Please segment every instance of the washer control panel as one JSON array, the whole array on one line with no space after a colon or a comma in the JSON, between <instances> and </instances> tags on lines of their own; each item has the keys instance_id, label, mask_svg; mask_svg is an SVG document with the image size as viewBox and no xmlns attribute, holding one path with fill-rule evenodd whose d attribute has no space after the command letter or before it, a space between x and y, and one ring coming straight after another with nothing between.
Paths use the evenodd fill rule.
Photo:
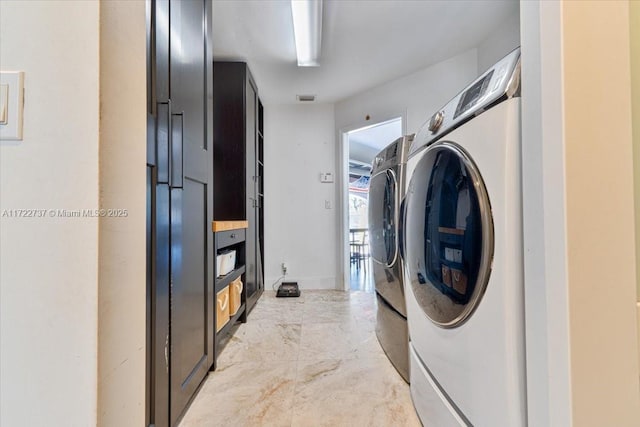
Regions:
<instances>
[{"instance_id":1,"label":"washer control panel","mask_svg":"<svg viewBox=\"0 0 640 427\"><path fill-rule=\"evenodd\" d=\"M409 156L434 142L445 134L451 131L470 119L480 114L500 101L517 95L520 85L520 48L517 48L506 56L469 85L442 108L435 113L430 118L422 127L417 134L409 152Z\"/></svg>"}]
</instances>

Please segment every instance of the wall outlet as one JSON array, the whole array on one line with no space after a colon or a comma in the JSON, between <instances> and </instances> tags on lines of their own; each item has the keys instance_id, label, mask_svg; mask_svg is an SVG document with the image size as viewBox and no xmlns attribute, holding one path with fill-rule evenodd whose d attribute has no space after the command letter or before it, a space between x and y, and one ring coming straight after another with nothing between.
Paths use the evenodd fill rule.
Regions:
<instances>
[{"instance_id":1,"label":"wall outlet","mask_svg":"<svg viewBox=\"0 0 640 427\"><path fill-rule=\"evenodd\" d=\"M282 262L281 266L282 274L285 275L286 275L287 271L287 264L284 262Z\"/></svg>"}]
</instances>

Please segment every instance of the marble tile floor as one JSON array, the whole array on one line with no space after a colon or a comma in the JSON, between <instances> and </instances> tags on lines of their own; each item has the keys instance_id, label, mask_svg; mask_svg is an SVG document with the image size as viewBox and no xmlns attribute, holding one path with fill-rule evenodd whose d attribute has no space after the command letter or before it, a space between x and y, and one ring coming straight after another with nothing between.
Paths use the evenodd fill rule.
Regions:
<instances>
[{"instance_id":1,"label":"marble tile floor","mask_svg":"<svg viewBox=\"0 0 640 427\"><path fill-rule=\"evenodd\" d=\"M375 336L376 301L373 292L303 291L300 298L275 298L275 292L266 291L250 315L247 323L240 325L220 355L218 370L210 373L182 420L180 427L220 426L317 427L421 426L411 402L409 388L387 359Z\"/></svg>"}]
</instances>

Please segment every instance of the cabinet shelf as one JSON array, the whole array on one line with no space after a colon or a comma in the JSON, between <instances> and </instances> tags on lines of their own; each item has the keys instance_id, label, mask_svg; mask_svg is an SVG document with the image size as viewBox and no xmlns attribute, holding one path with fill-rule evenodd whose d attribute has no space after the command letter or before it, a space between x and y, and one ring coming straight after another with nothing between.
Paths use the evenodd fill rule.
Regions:
<instances>
[{"instance_id":1,"label":"cabinet shelf","mask_svg":"<svg viewBox=\"0 0 640 427\"><path fill-rule=\"evenodd\" d=\"M218 292L228 285L234 280L241 276L245 271L246 269L244 265L242 265L224 276L217 278L215 284L215 291Z\"/></svg>"}]
</instances>

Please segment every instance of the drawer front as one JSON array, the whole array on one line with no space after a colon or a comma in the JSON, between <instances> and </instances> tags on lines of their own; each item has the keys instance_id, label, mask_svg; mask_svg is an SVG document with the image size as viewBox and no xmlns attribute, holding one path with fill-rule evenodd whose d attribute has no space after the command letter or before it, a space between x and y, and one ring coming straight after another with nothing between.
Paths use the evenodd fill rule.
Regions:
<instances>
[{"instance_id":1,"label":"drawer front","mask_svg":"<svg viewBox=\"0 0 640 427\"><path fill-rule=\"evenodd\" d=\"M235 229L237 230L232 230L220 232L216 233L217 244L217 248L220 249L241 242L245 241L245 229Z\"/></svg>"}]
</instances>

